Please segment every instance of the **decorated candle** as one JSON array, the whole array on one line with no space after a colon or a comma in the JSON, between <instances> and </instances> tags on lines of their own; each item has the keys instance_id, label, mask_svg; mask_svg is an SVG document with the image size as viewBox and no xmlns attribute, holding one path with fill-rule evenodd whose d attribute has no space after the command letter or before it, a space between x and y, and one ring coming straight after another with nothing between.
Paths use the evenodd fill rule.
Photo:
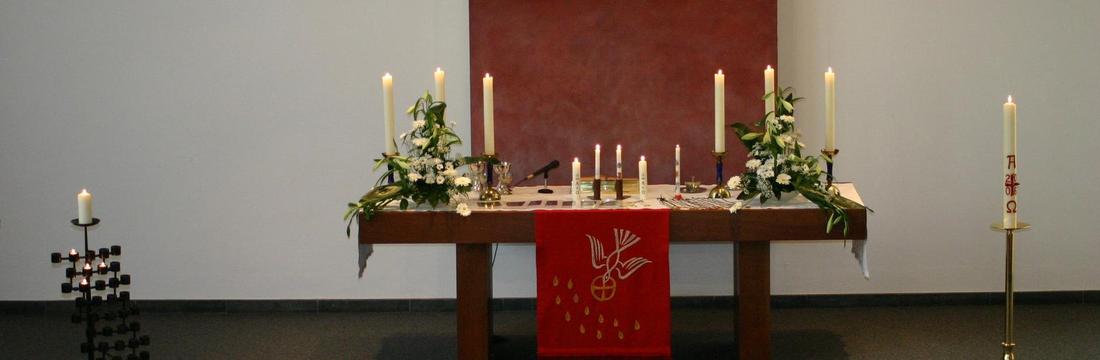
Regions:
<instances>
[{"instance_id":1,"label":"decorated candle","mask_svg":"<svg viewBox=\"0 0 1100 360\"><path fill-rule=\"evenodd\" d=\"M445 72L438 67L434 73L434 76L436 93L435 100L440 101L445 101Z\"/></svg>"},{"instance_id":2,"label":"decorated candle","mask_svg":"<svg viewBox=\"0 0 1100 360\"><path fill-rule=\"evenodd\" d=\"M91 224L93 219L92 210L92 195L84 188L81 193L77 194L78 218L78 224Z\"/></svg>"},{"instance_id":3,"label":"decorated candle","mask_svg":"<svg viewBox=\"0 0 1100 360\"><path fill-rule=\"evenodd\" d=\"M826 91L825 96L825 116L826 120L825 129L825 150L831 151L835 149L835 79L835 75L830 66L824 74L825 87Z\"/></svg>"},{"instance_id":4,"label":"decorated candle","mask_svg":"<svg viewBox=\"0 0 1100 360\"><path fill-rule=\"evenodd\" d=\"M599 179L601 171L601 147L598 143L595 147L595 153L594 158L595 162L594 169L594 179Z\"/></svg>"},{"instance_id":5,"label":"decorated candle","mask_svg":"<svg viewBox=\"0 0 1100 360\"><path fill-rule=\"evenodd\" d=\"M1003 106L1003 118L1004 128L1003 151L1004 155L1003 166L1004 171L1003 214L1003 226L1006 228L1013 228L1017 227L1017 214L1018 208L1016 199L1018 186L1017 175L1016 141L1017 139L1017 126L1016 105L1009 96L1007 102Z\"/></svg>"},{"instance_id":6,"label":"decorated candle","mask_svg":"<svg viewBox=\"0 0 1100 360\"><path fill-rule=\"evenodd\" d=\"M773 96L765 99L765 113L768 114L767 118L770 119L774 118L775 104L774 94L775 88L775 77L774 70L769 64L764 71L764 94L767 95L772 94Z\"/></svg>"},{"instance_id":7,"label":"decorated candle","mask_svg":"<svg viewBox=\"0 0 1100 360\"><path fill-rule=\"evenodd\" d=\"M645 156L641 156L641 157L638 163L639 179L639 196L640 200L645 201L647 197L648 173L647 161L645 160Z\"/></svg>"},{"instance_id":8,"label":"decorated candle","mask_svg":"<svg viewBox=\"0 0 1100 360\"><path fill-rule=\"evenodd\" d=\"M680 193L681 179L680 146L677 144L675 148L675 165L674 163L675 171L675 193Z\"/></svg>"},{"instance_id":9,"label":"decorated candle","mask_svg":"<svg viewBox=\"0 0 1100 360\"><path fill-rule=\"evenodd\" d=\"M580 200L580 180L581 164L578 157L573 159L572 166L571 193L574 206L579 206Z\"/></svg>"},{"instance_id":10,"label":"decorated candle","mask_svg":"<svg viewBox=\"0 0 1100 360\"><path fill-rule=\"evenodd\" d=\"M484 153L490 155L495 155L494 129L493 127L494 123L493 113L494 111L493 100L493 78L487 72L483 80L483 89L484 141Z\"/></svg>"},{"instance_id":11,"label":"decorated candle","mask_svg":"<svg viewBox=\"0 0 1100 360\"><path fill-rule=\"evenodd\" d=\"M395 130L394 101L392 76L387 72L382 78L383 94L384 99L383 103L385 132L386 154L396 154L397 150L394 136Z\"/></svg>"},{"instance_id":12,"label":"decorated candle","mask_svg":"<svg viewBox=\"0 0 1100 360\"><path fill-rule=\"evenodd\" d=\"M714 152L725 152L725 76L720 69L714 76L714 91L715 97L714 101L715 111L715 135Z\"/></svg>"},{"instance_id":13,"label":"decorated candle","mask_svg":"<svg viewBox=\"0 0 1100 360\"><path fill-rule=\"evenodd\" d=\"M616 150L616 178L622 178L623 174L622 159L622 149L621 145L617 145Z\"/></svg>"}]
</instances>

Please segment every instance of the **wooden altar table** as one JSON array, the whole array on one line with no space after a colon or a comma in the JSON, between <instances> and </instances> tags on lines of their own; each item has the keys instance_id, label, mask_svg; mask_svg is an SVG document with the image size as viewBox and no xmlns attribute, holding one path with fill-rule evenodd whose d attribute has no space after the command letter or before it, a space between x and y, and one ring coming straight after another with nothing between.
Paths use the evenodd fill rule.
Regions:
<instances>
[{"instance_id":1,"label":"wooden altar table","mask_svg":"<svg viewBox=\"0 0 1100 360\"><path fill-rule=\"evenodd\" d=\"M767 359L771 358L770 263L770 241L867 239L867 211L863 209L847 209L851 222L848 236L844 236L839 224L830 235L823 231L827 216L820 208L750 207L731 215L727 210L673 210L670 215L670 243L700 243L731 242L735 245L736 341L740 360ZM491 247L494 243L535 243L534 211L476 211L466 218L450 211L382 211L369 221L359 220L359 242L365 244L413 244L440 243L456 245L457 314L458 359L489 359L492 332L491 309L492 286ZM852 184L837 184L844 196L862 203Z\"/></svg>"}]
</instances>

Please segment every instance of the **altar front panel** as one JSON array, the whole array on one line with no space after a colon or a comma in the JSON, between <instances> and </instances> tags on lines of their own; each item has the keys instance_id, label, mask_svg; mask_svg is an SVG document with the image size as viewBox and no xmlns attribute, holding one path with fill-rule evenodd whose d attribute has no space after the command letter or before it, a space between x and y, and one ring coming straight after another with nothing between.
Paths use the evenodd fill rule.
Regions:
<instances>
[{"instance_id":1,"label":"altar front panel","mask_svg":"<svg viewBox=\"0 0 1100 360\"><path fill-rule=\"evenodd\" d=\"M470 0L471 101L472 153L481 154L483 142L482 77L488 72L494 76L496 149L502 160L513 162L516 176L526 174L555 158L564 162L579 156L584 163L584 176L591 176L594 144L603 144L603 174L614 173L614 145L624 144L624 174L636 177L638 156L645 155L649 163L650 183L672 183L673 146L681 144L684 180L693 177L713 183L714 111L713 74L720 68L726 75L726 118L728 123L757 121L764 112L762 72L766 64L777 64L777 9L775 0L718 1L542 1ZM731 130L727 134L726 175L741 172L746 153ZM566 185L569 169L557 171L551 182Z\"/></svg>"}]
</instances>

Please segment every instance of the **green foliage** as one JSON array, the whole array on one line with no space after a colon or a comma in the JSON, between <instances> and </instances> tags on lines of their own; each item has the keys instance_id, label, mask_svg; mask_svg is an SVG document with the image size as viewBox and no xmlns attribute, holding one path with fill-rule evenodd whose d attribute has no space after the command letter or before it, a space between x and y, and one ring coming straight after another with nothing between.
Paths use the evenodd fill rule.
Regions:
<instances>
[{"instance_id":1,"label":"green foliage","mask_svg":"<svg viewBox=\"0 0 1100 360\"><path fill-rule=\"evenodd\" d=\"M412 119L412 130L399 136L407 155L391 155L375 160L374 170L385 168L386 170L375 183L373 188L356 202L349 203L343 218L348 222L347 234L350 238L351 225L357 214L363 214L368 221L379 211L395 201L403 211L412 205L427 204L433 207L449 204L453 198L463 196L470 188L470 179L458 174L458 167L484 159L480 157L457 157L451 152L452 147L463 142L444 118L446 104L441 101L435 101L427 91L424 96L418 99L406 112ZM396 178L393 184L383 184L392 174Z\"/></svg>"}]
</instances>

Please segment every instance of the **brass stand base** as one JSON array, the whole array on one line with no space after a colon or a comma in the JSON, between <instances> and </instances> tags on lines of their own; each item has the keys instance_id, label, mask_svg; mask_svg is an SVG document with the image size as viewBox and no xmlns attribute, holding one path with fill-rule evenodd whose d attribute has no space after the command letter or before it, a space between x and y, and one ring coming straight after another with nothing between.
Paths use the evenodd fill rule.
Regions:
<instances>
[{"instance_id":1,"label":"brass stand base","mask_svg":"<svg viewBox=\"0 0 1100 360\"><path fill-rule=\"evenodd\" d=\"M732 197L730 189L724 185L718 184L708 192L708 198L728 198Z\"/></svg>"},{"instance_id":2,"label":"brass stand base","mask_svg":"<svg viewBox=\"0 0 1100 360\"><path fill-rule=\"evenodd\" d=\"M1014 290L1013 283L1014 233L1017 231L1023 231L1029 229L1030 225L1019 221L1015 227L1005 227L1002 222L996 222L991 225L991 230L1005 233L1006 244L1005 283L1005 297L1006 301L1005 312L1005 320L1004 324L1005 340L1001 343L1003 350L1003 360L1015 360L1015 344L1013 335L1014 321Z\"/></svg>"},{"instance_id":3,"label":"brass stand base","mask_svg":"<svg viewBox=\"0 0 1100 360\"><path fill-rule=\"evenodd\" d=\"M483 202L498 201L501 199L501 194L494 188L491 187L483 191L482 191L478 199Z\"/></svg>"}]
</instances>

